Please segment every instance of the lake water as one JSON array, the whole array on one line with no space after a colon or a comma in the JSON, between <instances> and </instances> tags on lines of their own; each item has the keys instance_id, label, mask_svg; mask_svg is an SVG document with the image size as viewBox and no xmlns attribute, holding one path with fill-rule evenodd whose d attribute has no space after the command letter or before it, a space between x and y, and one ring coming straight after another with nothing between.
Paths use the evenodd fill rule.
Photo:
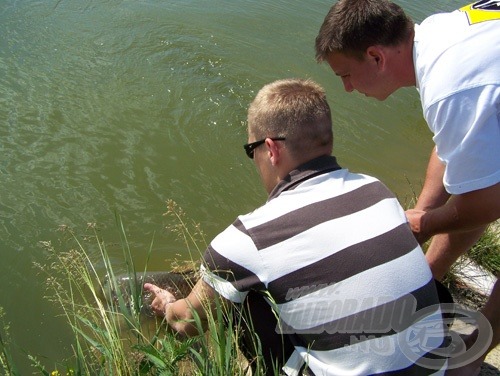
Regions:
<instances>
[{"instance_id":1,"label":"lake water","mask_svg":"<svg viewBox=\"0 0 500 376\"><path fill-rule=\"evenodd\" d=\"M174 199L205 232L208 240L232 222L237 214L247 212L267 199L252 162L245 155L241 145L247 141L245 119L247 106L262 85L282 77L309 77L325 86L333 113L335 140L334 152L342 166L379 177L397 194L403 204L420 189L432 143L430 133L423 119L416 89L402 89L383 103L343 91L340 80L314 60L314 39L332 1L149 0L1 0L0 7L0 298L14 342L16 360L24 375L31 371L25 352L36 356L48 367L71 352L71 335L59 308L45 299L44 278L33 266L33 262L45 262L45 254L38 244L42 241L58 242L60 226L67 226L84 235L89 224L95 224L118 267L122 261L115 215L121 216L137 266L142 269L154 235L150 269L166 270L172 257L189 258L184 249L165 228L166 199ZM456 1L407 0L399 2L417 22L433 12L454 10L464 4Z\"/></svg>"}]
</instances>

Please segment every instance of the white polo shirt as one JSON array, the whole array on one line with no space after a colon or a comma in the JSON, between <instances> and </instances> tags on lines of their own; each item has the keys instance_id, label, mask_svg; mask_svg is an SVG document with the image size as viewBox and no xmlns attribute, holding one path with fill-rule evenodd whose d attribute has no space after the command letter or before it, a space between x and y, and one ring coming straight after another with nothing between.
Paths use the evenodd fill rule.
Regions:
<instances>
[{"instance_id":1,"label":"white polo shirt","mask_svg":"<svg viewBox=\"0 0 500 376\"><path fill-rule=\"evenodd\" d=\"M434 136L434 140L439 158L447 165L443 182L447 191L452 194L460 194L492 186L500 181L500 11L473 9L476 4L472 4L457 11L433 15L415 27L414 59L417 87L420 94L425 118ZM481 12L488 12L485 17L480 18Z\"/></svg>"}]
</instances>

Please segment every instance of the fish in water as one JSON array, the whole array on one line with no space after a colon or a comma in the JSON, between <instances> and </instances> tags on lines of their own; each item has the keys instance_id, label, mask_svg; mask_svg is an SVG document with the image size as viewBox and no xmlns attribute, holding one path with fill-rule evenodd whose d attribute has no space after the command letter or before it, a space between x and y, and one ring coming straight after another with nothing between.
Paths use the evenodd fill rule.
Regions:
<instances>
[{"instance_id":1,"label":"fish in water","mask_svg":"<svg viewBox=\"0 0 500 376\"><path fill-rule=\"evenodd\" d=\"M143 290L144 283L152 283L172 293L177 299L181 299L185 297L190 293L192 288L199 278L197 270L192 269L180 271L163 271L127 274L116 275L112 282L107 277L104 285L105 297L109 304L117 306L124 304L126 308L130 310L133 304L134 296L141 296L141 312L149 316L154 315L150 307L154 297L152 293Z\"/></svg>"}]
</instances>

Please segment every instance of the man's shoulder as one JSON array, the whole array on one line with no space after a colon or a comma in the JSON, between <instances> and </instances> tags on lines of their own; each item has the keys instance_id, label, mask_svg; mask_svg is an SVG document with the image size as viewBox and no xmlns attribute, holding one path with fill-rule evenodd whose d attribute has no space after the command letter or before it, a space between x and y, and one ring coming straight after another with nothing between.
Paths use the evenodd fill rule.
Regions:
<instances>
[{"instance_id":1,"label":"man's shoulder","mask_svg":"<svg viewBox=\"0 0 500 376\"><path fill-rule=\"evenodd\" d=\"M418 86L424 109L452 95L459 94L467 90L489 85L500 85L500 60L498 56L500 52L500 39L482 32L488 29L488 24L496 23L496 36L500 31L500 22L494 22L488 21L476 26L465 25L461 28L454 28L439 33L431 29L424 32L425 36L420 35L416 40L414 48L415 64L415 70Z\"/></svg>"}]
</instances>

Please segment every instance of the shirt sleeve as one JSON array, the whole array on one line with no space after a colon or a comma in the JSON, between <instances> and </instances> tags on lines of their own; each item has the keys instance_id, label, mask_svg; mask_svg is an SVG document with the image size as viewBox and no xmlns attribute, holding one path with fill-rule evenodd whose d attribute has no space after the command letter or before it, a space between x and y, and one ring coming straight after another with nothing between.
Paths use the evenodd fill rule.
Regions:
<instances>
[{"instance_id":1,"label":"shirt sleeve","mask_svg":"<svg viewBox=\"0 0 500 376\"><path fill-rule=\"evenodd\" d=\"M258 278L257 272L262 266L261 260L257 250L252 240L239 220L238 220L213 239L203 256L203 265L201 269L201 273L203 280L225 298L236 303L241 303L244 299L250 290L262 290L264 286L263 282Z\"/></svg>"},{"instance_id":2,"label":"shirt sleeve","mask_svg":"<svg viewBox=\"0 0 500 376\"><path fill-rule=\"evenodd\" d=\"M437 148L438 157L446 166L443 182L446 189L450 194L460 194L492 186L500 181L500 86L490 85L471 89L457 93L441 100L429 107L425 113L426 119L434 134L433 138Z\"/></svg>"}]
</instances>

